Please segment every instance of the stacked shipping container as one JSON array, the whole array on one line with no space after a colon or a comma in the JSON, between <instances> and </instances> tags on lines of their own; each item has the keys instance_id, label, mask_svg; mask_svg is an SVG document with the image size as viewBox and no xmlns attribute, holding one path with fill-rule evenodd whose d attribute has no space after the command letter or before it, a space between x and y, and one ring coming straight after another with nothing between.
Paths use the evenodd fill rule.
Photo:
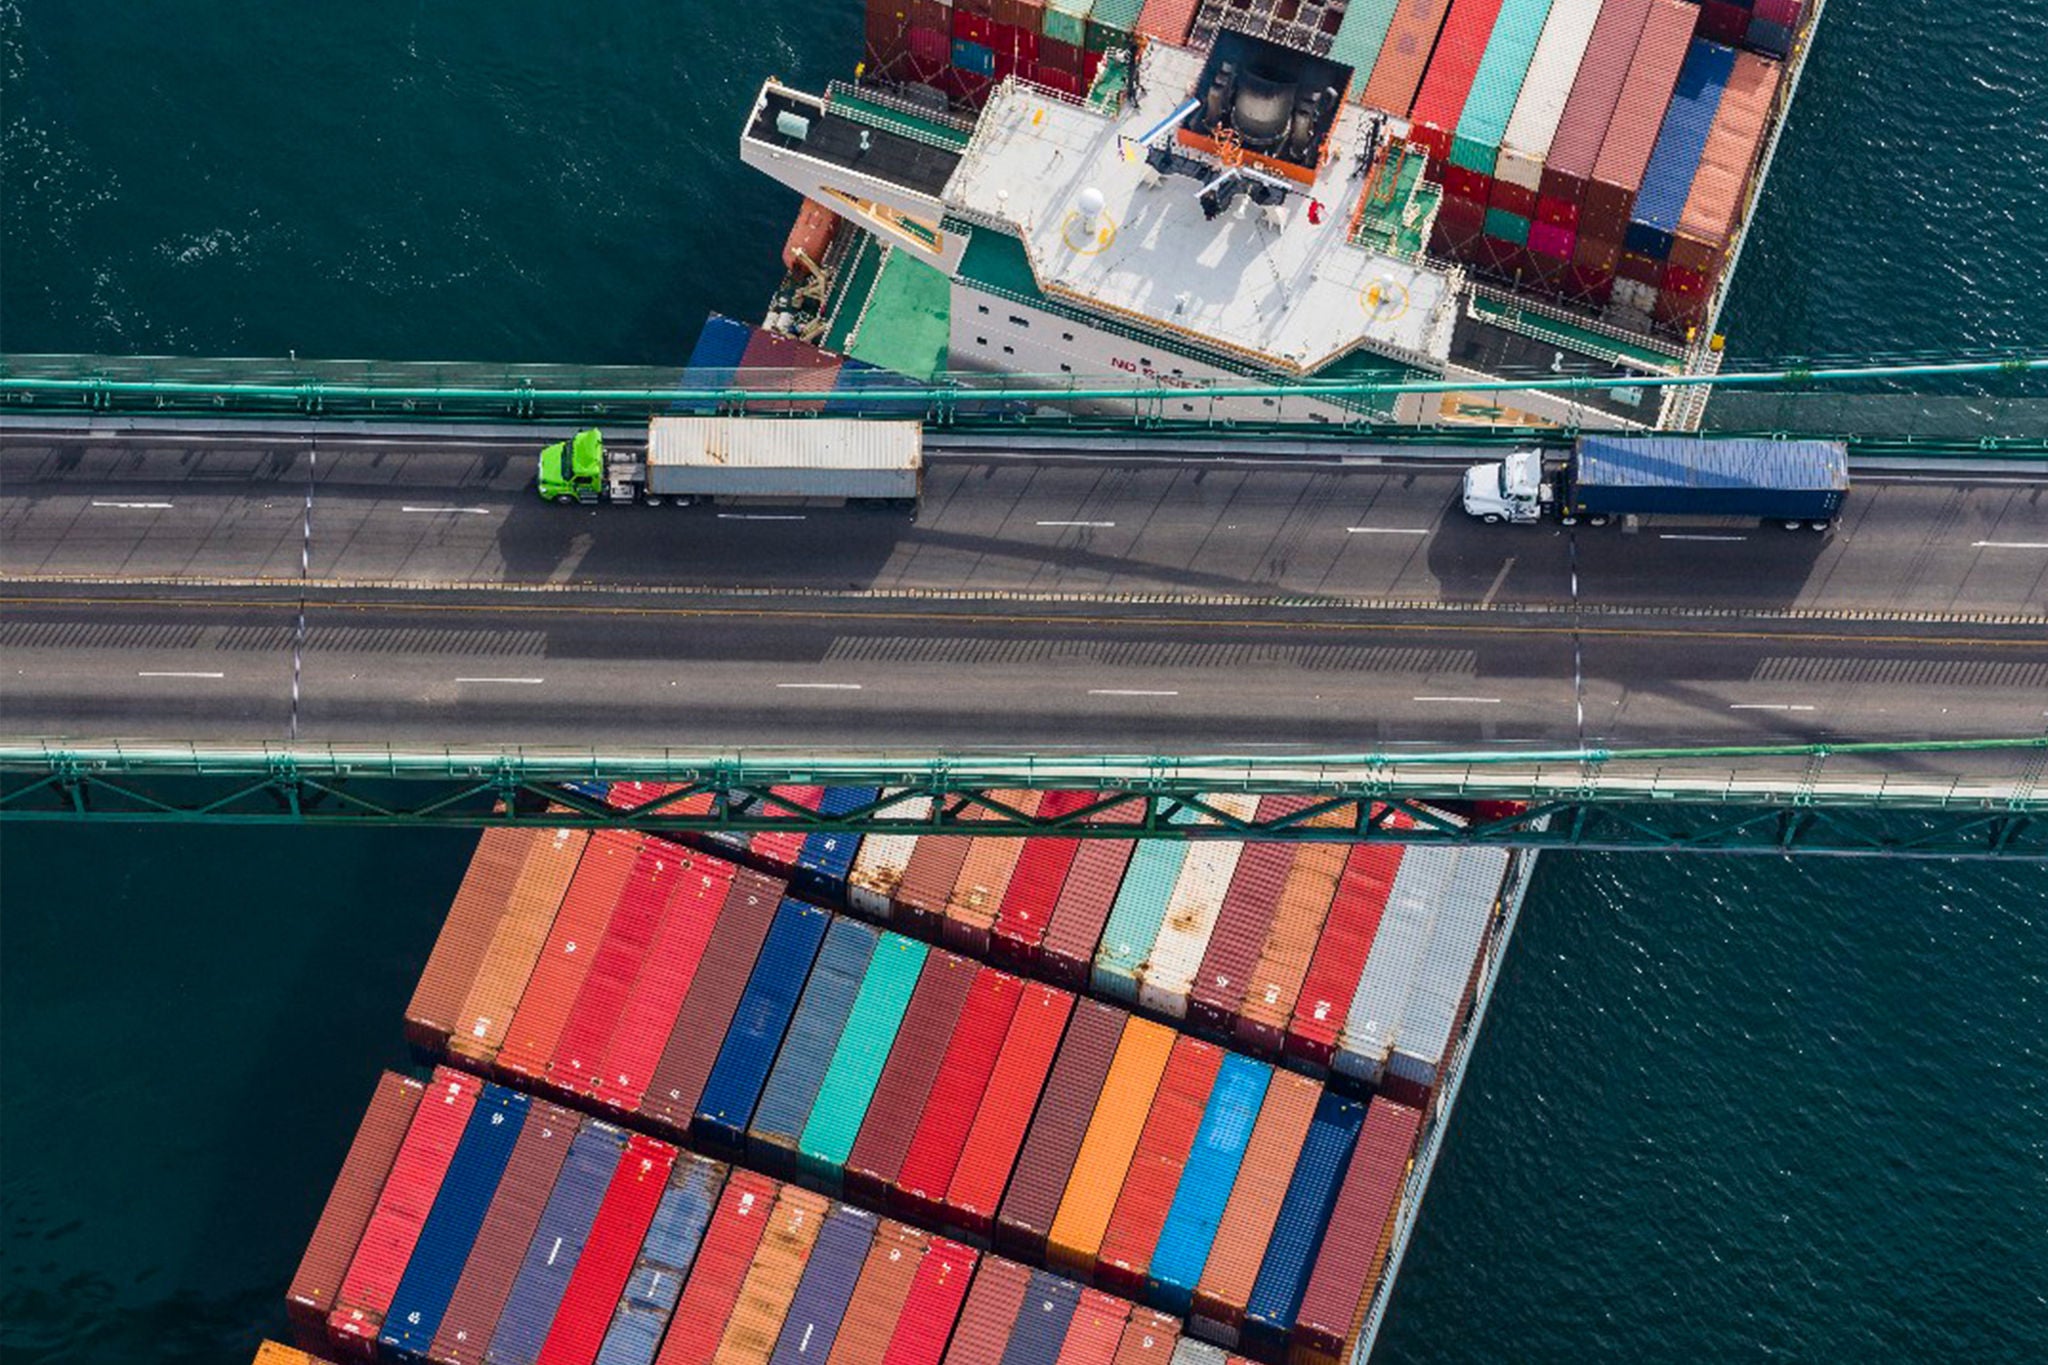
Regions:
<instances>
[{"instance_id":1,"label":"stacked shipping container","mask_svg":"<svg viewBox=\"0 0 2048 1365\"><path fill-rule=\"evenodd\" d=\"M1175 42L1186 36L1194 5L1141 0L868 0L864 75L882 81L936 88L958 105L977 108L998 83L1013 76L1075 98L1088 93L1109 56L1128 54L1139 31Z\"/></svg>"},{"instance_id":2,"label":"stacked shipping container","mask_svg":"<svg viewBox=\"0 0 2048 1365\"><path fill-rule=\"evenodd\" d=\"M1182 1347L1174 1320L1052 1272L1038 1271L799 1187L717 1163L594 1118L569 1117L544 1101L443 1070L424 1091L396 1076L380 1083L329 1208L371 1207L361 1226L324 1216L307 1263L339 1263L339 1308L325 1319L329 1340L358 1354L375 1346L410 1359L566 1365L692 1365L731 1361L888 1365L1014 1360L1083 1365L1164 1359ZM1259 1262L1252 1318L1276 1331L1298 1301L1313 1311L1296 1340L1321 1347L1344 1327L1379 1264L1421 1114L1385 1100L1366 1107L1325 1095L1307 1125L1290 1123L1298 1156L1266 1147L1265 1185L1285 1187L1276 1231ZM1237 1149L1253 1131L1264 1067L1182 1037L1162 1069L1166 1104L1134 1110L1142 1125L1121 1192L1068 1187L1092 1212L1073 1225L1107 1223L1104 1255L1116 1278L1139 1285L1132 1257L1173 1257L1185 1282L1216 1256L1243 1258L1243 1246L1189 1249L1183 1235L1194 1203L1217 1208ZM395 1114L411 1104L389 1168L379 1172ZM1136 1080L1110 1079L1103 1096L1129 1108ZM1108 1012L1131 1038L1167 1032ZM1073 1244L1064 1206L1054 1239ZM1087 1168L1117 1155L1102 1146ZM557 1158L534 1160L544 1141ZM1346 1144L1363 1127L1355 1158Z\"/></svg>"}]
</instances>

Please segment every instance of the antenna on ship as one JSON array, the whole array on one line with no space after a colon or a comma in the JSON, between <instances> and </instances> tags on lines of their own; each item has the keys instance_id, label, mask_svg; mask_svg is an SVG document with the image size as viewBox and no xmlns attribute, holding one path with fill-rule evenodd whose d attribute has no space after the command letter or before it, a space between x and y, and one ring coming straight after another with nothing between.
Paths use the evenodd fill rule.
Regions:
<instances>
[{"instance_id":1,"label":"antenna on ship","mask_svg":"<svg viewBox=\"0 0 2048 1365\"><path fill-rule=\"evenodd\" d=\"M1097 233L1100 217L1106 206L1106 198L1098 188L1089 185L1079 193L1077 204L1080 216L1080 226L1086 237L1093 238Z\"/></svg>"}]
</instances>

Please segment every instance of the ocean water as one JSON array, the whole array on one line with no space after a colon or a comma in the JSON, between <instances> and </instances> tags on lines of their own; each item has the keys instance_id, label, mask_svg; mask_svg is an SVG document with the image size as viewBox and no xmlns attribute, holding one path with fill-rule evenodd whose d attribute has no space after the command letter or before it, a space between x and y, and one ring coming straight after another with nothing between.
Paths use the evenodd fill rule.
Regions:
<instances>
[{"instance_id":1,"label":"ocean water","mask_svg":"<svg viewBox=\"0 0 2048 1365\"><path fill-rule=\"evenodd\" d=\"M2048 1359L2048 1070L2048 877L2035 869L1635 856L1550 857L1539 873L1381 1341L1383 1361ZM470 3L290 6L184 0L106 7L0 0L0 349L679 363L706 309L758 315L795 199L737 163L738 123L763 73L814 85L849 68L861 38L852 0L508 7ZM283 1325L281 1295L379 1067L405 1062L398 1016L463 867L469 838L441 833L0 826L0 1354L7 1361L234 1361ZM2048 266L2048 6L2013 1L1835 0L1725 319L1734 352L1754 357L2041 343Z\"/></svg>"}]
</instances>

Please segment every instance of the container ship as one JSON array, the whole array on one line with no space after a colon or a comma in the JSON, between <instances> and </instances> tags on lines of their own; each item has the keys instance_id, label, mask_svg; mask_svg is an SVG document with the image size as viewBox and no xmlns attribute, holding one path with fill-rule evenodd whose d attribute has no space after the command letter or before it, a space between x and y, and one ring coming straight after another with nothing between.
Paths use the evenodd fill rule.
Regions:
<instances>
[{"instance_id":1,"label":"container ship","mask_svg":"<svg viewBox=\"0 0 2048 1365\"><path fill-rule=\"evenodd\" d=\"M287 1295L302 1345L321 1356L518 1364L676 1365L716 1361L899 1365L1206 1365L1362 1361L1371 1350L1528 882L1532 856L1494 848L1051 836L975 836L923 836L800 831L666 838L620 829L495 828L483 835L407 1009L406 1030L433 1070L380 1080ZM790 787L768 796L778 810L839 813L927 799L865 788ZM1186 824L1305 812L1309 798L1218 793L1174 817ZM998 793L1016 809L1114 826L1118 812L1097 792ZM674 788L629 782L602 793L622 811L673 798ZM711 798L691 795L677 809L711 814Z\"/></svg>"},{"instance_id":2,"label":"container ship","mask_svg":"<svg viewBox=\"0 0 2048 1365\"><path fill-rule=\"evenodd\" d=\"M1479 382L1562 374L1681 377L1718 368L1720 311L1802 72L1824 0L869 0L859 77L813 94L767 80L741 133L741 158L804 196L782 257L787 273L761 325L714 318L696 343L691 369L768 388L786 376L851 405L865 385L985 372L1068 409L1189 419L1691 428L1702 418L1706 389L1628 386L1571 394L1495 388L1375 397L1206 397L1201 390L1250 383ZM1050 390L1121 379L1149 394L1138 401L1059 402Z\"/></svg>"}]
</instances>

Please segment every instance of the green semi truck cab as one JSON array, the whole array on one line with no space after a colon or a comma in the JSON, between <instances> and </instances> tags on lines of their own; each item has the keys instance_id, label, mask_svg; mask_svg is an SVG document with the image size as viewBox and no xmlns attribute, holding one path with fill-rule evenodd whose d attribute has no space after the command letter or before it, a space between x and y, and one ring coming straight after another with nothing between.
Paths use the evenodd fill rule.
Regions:
<instances>
[{"instance_id":1,"label":"green semi truck cab","mask_svg":"<svg viewBox=\"0 0 2048 1365\"><path fill-rule=\"evenodd\" d=\"M606 483L605 453L601 431L593 428L578 433L572 438L544 447L539 454L537 487L541 498L557 503L598 502L603 496Z\"/></svg>"}]
</instances>

